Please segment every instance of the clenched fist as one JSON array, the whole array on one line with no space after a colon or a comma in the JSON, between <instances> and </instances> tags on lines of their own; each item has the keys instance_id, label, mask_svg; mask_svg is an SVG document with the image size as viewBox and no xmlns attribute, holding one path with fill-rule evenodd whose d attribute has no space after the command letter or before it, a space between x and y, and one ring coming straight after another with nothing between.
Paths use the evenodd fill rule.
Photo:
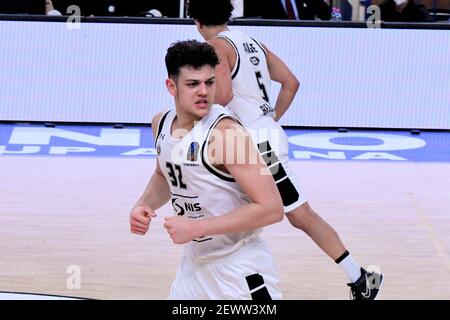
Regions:
<instances>
[{"instance_id":1,"label":"clenched fist","mask_svg":"<svg viewBox=\"0 0 450 320\"><path fill-rule=\"evenodd\" d=\"M156 213L148 206L137 206L131 211L130 218L130 222L131 232L135 234L141 235L145 235L149 228L150 223L152 218L156 217Z\"/></svg>"},{"instance_id":2,"label":"clenched fist","mask_svg":"<svg viewBox=\"0 0 450 320\"><path fill-rule=\"evenodd\" d=\"M189 242L193 239L197 238L201 236L201 231L199 227L198 221L193 220L183 216L175 216L171 217L166 217L164 225L163 225L166 229L174 244L183 244Z\"/></svg>"}]
</instances>

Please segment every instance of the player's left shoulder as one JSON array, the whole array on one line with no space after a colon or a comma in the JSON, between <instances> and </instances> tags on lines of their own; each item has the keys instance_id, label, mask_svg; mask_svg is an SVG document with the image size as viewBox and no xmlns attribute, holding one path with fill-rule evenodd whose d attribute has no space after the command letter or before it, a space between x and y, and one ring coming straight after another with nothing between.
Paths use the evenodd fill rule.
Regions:
<instances>
[{"instance_id":1,"label":"player's left shoulder","mask_svg":"<svg viewBox=\"0 0 450 320\"><path fill-rule=\"evenodd\" d=\"M229 41L221 37L217 37L210 39L206 42L210 45L213 46L217 54L221 55L222 54L228 54L233 52L235 50L234 49L230 43L229 42Z\"/></svg>"},{"instance_id":2,"label":"player's left shoulder","mask_svg":"<svg viewBox=\"0 0 450 320\"><path fill-rule=\"evenodd\" d=\"M215 127L217 130L222 131L224 132L228 130L235 131L244 129L240 123L233 117L229 115L225 116L223 116L217 123Z\"/></svg>"},{"instance_id":3,"label":"player's left shoulder","mask_svg":"<svg viewBox=\"0 0 450 320\"><path fill-rule=\"evenodd\" d=\"M245 128L242 126L237 118L233 116L229 109L217 104L212 105L211 113L212 117L218 120L211 120L215 122L214 127L214 131L224 134L228 133L228 134L240 131L245 131Z\"/></svg>"}]
</instances>

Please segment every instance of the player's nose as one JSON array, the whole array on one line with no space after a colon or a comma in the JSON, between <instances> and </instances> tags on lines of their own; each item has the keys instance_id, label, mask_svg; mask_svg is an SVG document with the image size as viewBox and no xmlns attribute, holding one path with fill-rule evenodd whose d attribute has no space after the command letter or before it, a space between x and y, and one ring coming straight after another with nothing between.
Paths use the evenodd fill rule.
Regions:
<instances>
[{"instance_id":1,"label":"player's nose","mask_svg":"<svg viewBox=\"0 0 450 320\"><path fill-rule=\"evenodd\" d=\"M207 92L207 88L206 84L203 83L198 86L198 94L202 96L206 96L208 91Z\"/></svg>"}]
</instances>

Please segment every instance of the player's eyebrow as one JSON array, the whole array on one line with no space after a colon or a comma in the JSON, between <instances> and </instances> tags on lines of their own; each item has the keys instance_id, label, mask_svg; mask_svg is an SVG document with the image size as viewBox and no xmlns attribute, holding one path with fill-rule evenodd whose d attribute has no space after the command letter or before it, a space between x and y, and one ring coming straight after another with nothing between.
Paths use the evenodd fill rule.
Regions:
<instances>
[{"instance_id":1,"label":"player's eyebrow","mask_svg":"<svg viewBox=\"0 0 450 320\"><path fill-rule=\"evenodd\" d=\"M198 79L186 79L185 82L195 83L199 83L202 82ZM206 80L205 81L205 82L209 82L215 80L215 78L217 77L213 76L211 77Z\"/></svg>"}]
</instances>

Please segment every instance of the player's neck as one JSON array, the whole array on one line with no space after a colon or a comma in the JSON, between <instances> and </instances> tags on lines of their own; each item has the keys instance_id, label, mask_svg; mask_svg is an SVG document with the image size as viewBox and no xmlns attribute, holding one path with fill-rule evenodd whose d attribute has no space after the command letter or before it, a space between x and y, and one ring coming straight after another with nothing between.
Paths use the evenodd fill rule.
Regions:
<instances>
[{"instance_id":1,"label":"player's neck","mask_svg":"<svg viewBox=\"0 0 450 320\"><path fill-rule=\"evenodd\" d=\"M183 111L178 109L176 112L176 115L172 125L172 132L178 129L186 130L187 132L191 131L195 124L197 122L201 120L202 119L195 115L190 113L184 112Z\"/></svg>"},{"instance_id":2,"label":"player's neck","mask_svg":"<svg viewBox=\"0 0 450 320\"><path fill-rule=\"evenodd\" d=\"M225 31L229 30L227 24L223 24L225 25L215 26L211 26L207 27L206 32L206 40L209 40L213 38L218 34L223 31Z\"/></svg>"}]
</instances>

